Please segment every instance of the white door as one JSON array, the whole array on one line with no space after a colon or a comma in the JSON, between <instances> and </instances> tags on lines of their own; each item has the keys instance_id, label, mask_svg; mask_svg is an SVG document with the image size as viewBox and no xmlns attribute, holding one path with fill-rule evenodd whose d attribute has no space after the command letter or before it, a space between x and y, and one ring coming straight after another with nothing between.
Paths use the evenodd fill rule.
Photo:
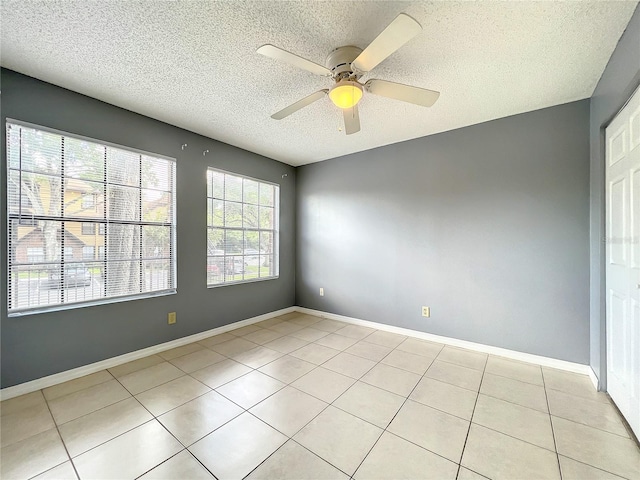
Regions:
<instances>
[{"instance_id":1,"label":"white door","mask_svg":"<svg viewBox=\"0 0 640 480\"><path fill-rule=\"evenodd\" d=\"M606 321L607 343L607 389L610 395L636 434L640 439L640 88L606 129L606 268L607 316Z\"/></svg>"}]
</instances>

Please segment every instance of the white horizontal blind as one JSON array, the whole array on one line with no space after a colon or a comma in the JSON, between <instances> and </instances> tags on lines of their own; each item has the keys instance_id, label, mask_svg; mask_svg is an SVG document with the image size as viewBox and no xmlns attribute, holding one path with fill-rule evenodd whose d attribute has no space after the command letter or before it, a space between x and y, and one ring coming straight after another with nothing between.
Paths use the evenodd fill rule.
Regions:
<instances>
[{"instance_id":1,"label":"white horizontal blind","mask_svg":"<svg viewBox=\"0 0 640 480\"><path fill-rule=\"evenodd\" d=\"M278 277L279 186L274 184L210 168L207 173L207 229L207 285L211 286L273 278Z\"/></svg>"},{"instance_id":2,"label":"white horizontal blind","mask_svg":"<svg viewBox=\"0 0 640 480\"><path fill-rule=\"evenodd\" d=\"M62 305L91 302L120 297L143 296L175 290L175 161L96 142L82 138L16 123L6 123L8 172L7 191L9 264L8 301L9 312L27 311Z\"/></svg>"}]
</instances>

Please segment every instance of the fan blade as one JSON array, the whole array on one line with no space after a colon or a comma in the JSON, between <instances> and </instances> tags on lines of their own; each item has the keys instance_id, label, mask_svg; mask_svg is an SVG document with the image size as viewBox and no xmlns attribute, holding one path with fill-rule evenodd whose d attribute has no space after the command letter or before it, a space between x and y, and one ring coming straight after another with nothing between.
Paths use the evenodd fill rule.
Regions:
<instances>
[{"instance_id":1,"label":"fan blade","mask_svg":"<svg viewBox=\"0 0 640 480\"><path fill-rule=\"evenodd\" d=\"M316 92L292 104L271 116L274 120L280 120L288 116L305 107L318 100L328 93L328 89L324 89Z\"/></svg>"},{"instance_id":2,"label":"fan blade","mask_svg":"<svg viewBox=\"0 0 640 480\"><path fill-rule=\"evenodd\" d=\"M345 131L347 135L351 135L360 131L360 125L359 114L357 105L350 108L343 109L343 115L345 127Z\"/></svg>"},{"instance_id":3,"label":"fan blade","mask_svg":"<svg viewBox=\"0 0 640 480\"><path fill-rule=\"evenodd\" d=\"M258 48L256 52L270 58L284 62L299 68L321 76L331 76L331 71L325 67L287 51L272 45L267 44Z\"/></svg>"},{"instance_id":4,"label":"fan blade","mask_svg":"<svg viewBox=\"0 0 640 480\"><path fill-rule=\"evenodd\" d=\"M422 31L422 27L418 22L408 15L401 13L366 47L350 65L362 74L371 70L415 36Z\"/></svg>"},{"instance_id":5,"label":"fan blade","mask_svg":"<svg viewBox=\"0 0 640 480\"><path fill-rule=\"evenodd\" d=\"M381 80L372 79L365 83L365 87L370 93L422 106L429 107L433 105L439 97L439 92L402 84Z\"/></svg>"}]
</instances>

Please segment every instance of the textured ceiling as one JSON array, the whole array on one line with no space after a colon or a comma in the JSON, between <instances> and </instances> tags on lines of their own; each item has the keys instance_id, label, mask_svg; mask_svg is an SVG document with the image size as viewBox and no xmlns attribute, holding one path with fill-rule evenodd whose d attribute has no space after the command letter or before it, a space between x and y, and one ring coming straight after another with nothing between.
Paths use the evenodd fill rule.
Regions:
<instances>
[{"instance_id":1,"label":"textured ceiling","mask_svg":"<svg viewBox=\"0 0 640 480\"><path fill-rule=\"evenodd\" d=\"M111 1L1 0L1 60L2 66L293 165L300 165L498 118L589 97L635 8L636 1L469 2L227 1ZM440 91L441 97L432 109L366 94L360 104L361 132L350 136L343 134L341 112L325 98L283 120L272 120L269 115L313 92L330 86L332 81L255 54L256 48L268 42L322 64L332 48L345 45L364 47L402 11L420 21L424 31L362 79L379 78Z\"/></svg>"}]
</instances>

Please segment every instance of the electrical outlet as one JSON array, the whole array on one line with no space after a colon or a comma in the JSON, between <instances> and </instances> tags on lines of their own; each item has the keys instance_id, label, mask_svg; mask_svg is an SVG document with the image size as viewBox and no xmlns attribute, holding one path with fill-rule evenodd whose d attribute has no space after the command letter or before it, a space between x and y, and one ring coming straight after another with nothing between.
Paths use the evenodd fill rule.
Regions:
<instances>
[{"instance_id":1,"label":"electrical outlet","mask_svg":"<svg viewBox=\"0 0 640 480\"><path fill-rule=\"evenodd\" d=\"M168 324L174 324L177 322L176 313L177 312L171 312L169 313L168 314Z\"/></svg>"},{"instance_id":2,"label":"electrical outlet","mask_svg":"<svg viewBox=\"0 0 640 480\"><path fill-rule=\"evenodd\" d=\"M430 317L430 307L426 306L422 306L422 316L425 317Z\"/></svg>"},{"instance_id":3,"label":"electrical outlet","mask_svg":"<svg viewBox=\"0 0 640 480\"><path fill-rule=\"evenodd\" d=\"M320 287L319 292L320 296L324 296L324 288L322 287Z\"/></svg>"}]
</instances>

